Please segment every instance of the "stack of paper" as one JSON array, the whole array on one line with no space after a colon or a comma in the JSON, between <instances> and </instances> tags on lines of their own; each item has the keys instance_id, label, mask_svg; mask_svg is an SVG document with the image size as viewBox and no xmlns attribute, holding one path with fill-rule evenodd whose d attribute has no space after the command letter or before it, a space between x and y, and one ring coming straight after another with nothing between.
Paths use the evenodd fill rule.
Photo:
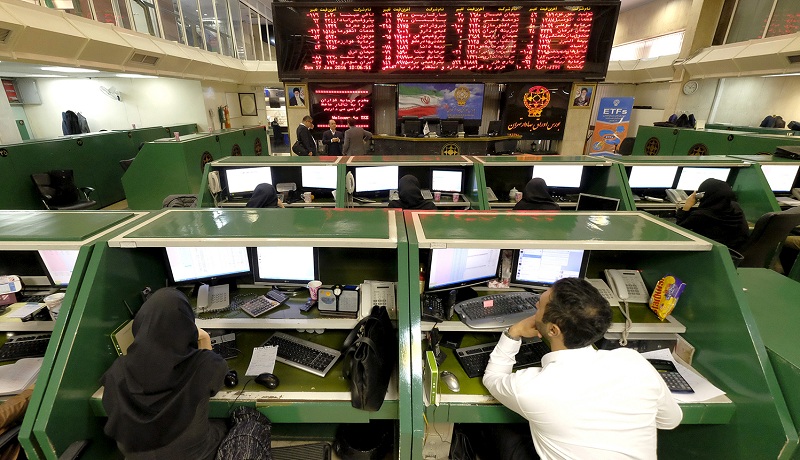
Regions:
<instances>
[{"instance_id":1,"label":"stack of paper","mask_svg":"<svg viewBox=\"0 0 800 460\"><path fill-rule=\"evenodd\" d=\"M23 358L12 364L0 366L0 396L12 395L20 393L34 382L37 376L44 358Z\"/></svg>"}]
</instances>

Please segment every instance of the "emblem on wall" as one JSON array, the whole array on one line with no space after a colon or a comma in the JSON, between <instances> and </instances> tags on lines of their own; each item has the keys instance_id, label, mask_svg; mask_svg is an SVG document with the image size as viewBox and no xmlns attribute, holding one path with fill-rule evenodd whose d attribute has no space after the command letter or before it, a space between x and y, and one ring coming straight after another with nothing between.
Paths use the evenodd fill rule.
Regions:
<instances>
[{"instance_id":1,"label":"emblem on wall","mask_svg":"<svg viewBox=\"0 0 800 460\"><path fill-rule=\"evenodd\" d=\"M460 86L456 88L454 93L454 97L456 101L459 106L465 106L471 94L469 89L465 86Z\"/></svg>"},{"instance_id":2,"label":"emblem on wall","mask_svg":"<svg viewBox=\"0 0 800 460\"><path fill-rule=\"evenodd\" d=\"M241 149L239 145L237 144L235 144L232 146L232 150L231 155L234 156L242 156Z\"/></svg>"},{"instance_id":3,"label":"emblem on wall","mask_svg":"<svg viewBox=\"0 0 800 460\"><path fill-rule=\"evenodd\" d=\"M254 152L256 156L261 156L262 154L262 145L260 139L257 137L254 142Z\"/></svg>"},{"instance_id":4,"label":"emblem on wall","mask_svg":"<svg viewBox=\"0 0 800 460\"><path fill-rule=\"evenodd\" d=\"M660 143L659 139L655 137L650 137L647 141L644 147L645 154L648 156L655 156L659 154L660 150Z\"/></svg>"},{"instance_id":5,"label":"emblem on wall","mask_svg":"<svg viewBox=\"0 0 800 460\"><path fill-rule=\"evenodd\" d=\"M201 157L200 166L201 172L204 171L204 168L206 164L212 161L213 161L213 156L208 151L204 151Z\"/></svg>"},{"instance_id":6,"label":"emblem on wall","mask_svg":"<svg viewBox=\"0 0 800 460\"><path fill-rule=\"evenodd\" d=\"M690 148L688 152L689 157L690 156L703 156L708 155L708 148L705 144L699 143L697 143Z\"/></svg>"},{"instance_id":7,"label":"emblem on wall","mask_svg":"<svg viewBox=\"0 0 800 460\"><path fill-rule=\"evenodd\" d=\"M528 111L528 117L540 117L544 108L547 107L550 102L551 97L548 89L542 86L535 86L530 88L528 92L523 97L523 102Z\"/></svg>"},{"instance_id":8,"label":"emblem on wall","mask_svg":"<svg viewBox=\"0 0 800 460\"><path fill-rule=\"evenodd\" d=\"M460 150L458 145L454 143L449 143L444 145L441 149L441 155L458 155L460 154Z\"/></svg>"}]
</instances>

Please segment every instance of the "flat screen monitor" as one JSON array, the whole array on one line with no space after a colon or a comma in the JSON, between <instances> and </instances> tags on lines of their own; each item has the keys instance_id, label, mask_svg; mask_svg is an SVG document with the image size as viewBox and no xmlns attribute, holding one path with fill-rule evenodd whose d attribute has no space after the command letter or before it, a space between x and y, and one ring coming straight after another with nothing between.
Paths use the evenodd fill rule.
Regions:
<instances>
[{"instance_id":1,"label":"flat screen monitor","mask_svg":"<svg viewBox=\"0 0 800 460\"><path fill-rule=\"evenodd\" d=\"M515 252L515 256L510 284L520 286L547 288L560 279L567 277L584 277L588 259L584 250L550 249L521 249Z\"/></svg>"},{"instance_id":2,"label":"flat screen monitor","mask_svg":"<svg viewBox=\"0 0 800 460\"><path fill-rule=\"evenodd\" d=\"M166 247L166 253L172 279L175 283L190 281L206 280L215 278L239 275L250 272L250 266L246 247Z\"/></svg>"},{"instance_id":3,"label":"flat screen monitor","mask_svg":"<svg viewBox=\"0 0 800 460\"><path fill-rule=\"evenodd\" d=\"M448 192L463 192L463 180L464 172L461 170L447 170L433 169L431 173L431 189L435 191Z\"/></svg>"},{"instance_id":4,"label":"flat screen monitor","mask_svg":"<svg viewBox=\"0 0 800 460\"><path fill-rule=\"evenodd\" d=\"M431 252L426 289L428 291L436 291L478 284L495 278L497 274L501 249L434 248Z\"/></svg>"},{"instance_id":5,"label":"flat screen monitor","mask_svg":"<svg viewBox=\"0 0 800 460\"><path fill-rule=\"evenodd\" d=\"M487 134L490 136L498 136L501 134L502 128L502 121L500 120L492 120L491 122L490 120L487 130Z\"/></svg>"},{"instance_id":6,"label":"flat screen monitor","mask_svg":"<svg viewBox=\"0 0 800 460\"><path fill-rule=\"evenodd\" d=\"M242 168L224 169L225 179L229 194L233 195L238 194L244 194L251 193L258 184L265 183L272 184L272 176L270 167L254 167L250 168Z\"/></svg>"},{"instance_id":7,"label":"flat screen monitor","mask_svg":"<svg viewBox=\"0 0 800 460\"><path fill-rule=\"evenodd\" d=\"M773 192L788 192L793 188L800 165L762 165L761 169L765 176L768 182L770 187Z\"/></svg>"},{"instance_id":8,"label":"flat screen monitor","mask_svg":"<svg viewBox=\"0 0 800 460\"><path fill-rule=\"evenodd\" d=\"M72 275L73 270L76 263L79 251L80 250L39 250L38 252L46 271L47 275L53 286L67 286Z\"/></svg>"},{"instance_id":9,"label":"flat screen monitor","mask_svg":"<svg viewBox=\"0 0 800 460\"><path fill-rule=\"evenodd\" d=\"M19 275L24 285L39 286L49 286L53 282L49 280L40 257L36 251L32 250L4 250L0 252L0 275Z\"/></svg>"},{"instance_id":10,"label":"flat screen monitor","mask_svg":"<svg viewBox=\"0 0 800 460\"><path fill-rule=\"evenodd\" d=\"M466 119L463 124L465 136L478 136L480 133L481 119Z\"/></svg>"},{"instance_id":11,"label":"flat screen monitor","mask_svg":"<svg viewBox=\"0 0 800 460\"><path fill-rule=\"evenodd\" d=\"M308 282L318 278L318 272L314 247L300 246L259 246L254 249L254 281L260 284L305 286Z\"/></svg>"},{"instance_id":12,"label":"flat screen monitor","mask_svg":"<svg viewBox=\"0 0 800 460\"><path fill-rule=\"evenodd\" d=\"M448 119L446 120L442 120L440 124L440 135L443 137L457 137L458 133L459 123L457 120Z\"/></svg>"},{"instance_id":13,"label":"flat screen monitor","mask_svg":"<svg viewBox=\"0 0 800 460\"><path fill-rule=\"evenodd\" d=\"M532 177L538 177L544 179L548 187L571 188L579 188L581 184L583 165L536 165L533 169Z\"/></svg>"},{"instance_id":14,"label":"flat screen monitor","mask_svg":"<svg viewBox=\"0 0 800 460\"><path fill-rule=\"evenodd\" d=\"M402 134L407 137L418 137L421 133L421 121L417 119L418 120L403 120L401 128Z\"/></svg>"},{"instance_id":15,"label":"flat screen monitor","mask_svg":"<svg viewBox=\"0 0 800 460\"><path fill-rule=\"evenodd\" d=\"M680 190L689 191L695 191L703 181L710 178L714 178L726 182L730 172L730 168L704 167L683 167L680 172L680 176L676 188Z\"/></svg>"},{"instance_id":16,"label":"flat screen monitor","mask_svg":"<svg viewBox=\"0 0 800 460\"><path fill-rule=\"evenodd\" d=\"M672 188L674 184L675 177L678 171L678 166L644 166L639 165L632 166L628 180L631 188L659 188L663 189Z\"/></svg>"},{"instance_id":17,"label":"flat screen monitor","mask_svg":"<svg viewBox=\"0 0 800 460\"><path fill-rule=\"evenodd\" d=\"M301 183L303 188L333 189L337 188L337 166L301 166Z\"/></svg>"},{"instance_id":18,"label":"flat screen monitor","mask_svg":"<svg viewBox=\"0 0 800 460\"><path fill-rule=\"evenodd\" d=\"M390 190L398 188L398 182L399 166L364 166L355 168L355 192L364 192Z\"/></svg>"},{"instance_id":19,"label":"flat screen monitor","mask_svg":"<svg viewBox=\"0 0 800 460\"><path fill-rule=\"evenodd\" d=\"M619 206L620 199L603 196L579 193L576 209L578 211L617 211Z\"/></svg>"}]
</instances>

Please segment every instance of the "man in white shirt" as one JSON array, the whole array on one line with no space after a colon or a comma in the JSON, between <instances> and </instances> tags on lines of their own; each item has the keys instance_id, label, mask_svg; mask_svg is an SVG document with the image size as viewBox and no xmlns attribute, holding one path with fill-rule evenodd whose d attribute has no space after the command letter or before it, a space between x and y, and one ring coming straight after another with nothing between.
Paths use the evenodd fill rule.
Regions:
<instances>
[{"instance_id":1,"label":"man in white shirt","mask_svg":"<svg viewBox=\"0 0 800 460\"><path fill-rule=\"evenodd\" d=\"M541 296L536 314L511 326L503 334L491 355L482 381L496 399L528 420L537 452L541 459L656 459L657 429L673 429L681 422L682 412L656 370L634 350L622 348L614 350L595 350L591 345L604 335L611 323L611 310L609 304L591 284L579 278L565 278L557 282ZM541 368L530 368L511 373L523 337L543 337L548 340L552 351L544 356Z\"/></svg>"}]
</instances>

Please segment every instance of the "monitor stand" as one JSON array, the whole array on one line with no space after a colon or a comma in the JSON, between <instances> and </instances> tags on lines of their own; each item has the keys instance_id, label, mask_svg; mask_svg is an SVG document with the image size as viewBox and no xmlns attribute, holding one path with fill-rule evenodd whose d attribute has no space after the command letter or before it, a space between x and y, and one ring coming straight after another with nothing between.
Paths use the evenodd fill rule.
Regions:
<instances>
[{"instance_id":1,"label":"monitor stand","mask_svg":"<svg viewBox=\"0 0 800 460\"><path fill-rule=\"evenodd\" d=\"M458 303L478 297L477 292L473 288L469 287L464 287L456 289L456 297L455 302Z\"/></svg>"}]
</instances>

